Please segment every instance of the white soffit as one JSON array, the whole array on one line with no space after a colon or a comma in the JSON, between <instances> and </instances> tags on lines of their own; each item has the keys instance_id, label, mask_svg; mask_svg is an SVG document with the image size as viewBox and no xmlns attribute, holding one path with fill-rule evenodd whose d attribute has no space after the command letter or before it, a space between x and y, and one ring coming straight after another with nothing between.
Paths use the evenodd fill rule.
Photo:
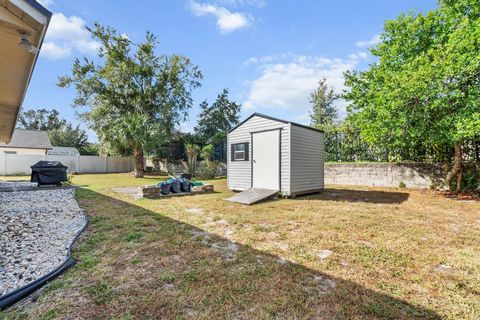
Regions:
<instances>
[{"instance_id":1,"label":"white soffit","mask_svg":"<svg viewBox=\"0 0 480 320\"><path fill-rule=\"evenodd\" d=\"M29 15L39 23L45 25L48 23L48 18L31 5L31 4L24 0L7 0L11 3Z\"/></svg>"}]
</instances>

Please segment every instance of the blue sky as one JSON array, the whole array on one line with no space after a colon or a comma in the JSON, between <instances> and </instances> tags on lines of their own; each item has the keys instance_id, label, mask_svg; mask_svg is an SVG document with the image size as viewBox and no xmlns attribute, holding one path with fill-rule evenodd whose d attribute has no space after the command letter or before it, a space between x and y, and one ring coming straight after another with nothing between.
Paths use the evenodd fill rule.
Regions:
<instances>
[{"instance_id":1,"label":"blue sky","mask_svg":"<svg viewBox=\"0 0 480 320\"><path fill-rule=\"evenodd\" d=\"M342 72L348 69L365 69L372 60L368 48L377 42L385 20L394 18L403 12L413 11L424 12L437 7L435 0L370 0L366 1L348 0L275 1L271 0L164 0L160 1L92 0L42 0L41 2L54 13L23 107L24 109L55 108L68 120L78 124L71 102L75 94L73 89L61 89L56 86L57 76L69 74L74 57L93 57L98 44L91 40L84 27L96 21L116 28L134 41L141 41L147 29L158 36L160 41L159 53L178 53L189 57L203 71L202 87L193 91L194 107L191 111L189 121L181 125L182 129L188 131L194 127L198 113L198 104L205 99L212 102L224 87L229 87L232 99L242 104L242 118L254 112L260 112L293 121L308 123L308 95L321 77L326 77L328 83L338 91L343 89ZM338 107L343 114L344 103L339 102ZM94 134L90 132L91 141L96 141Z\"/></svg>"}]
</instances>

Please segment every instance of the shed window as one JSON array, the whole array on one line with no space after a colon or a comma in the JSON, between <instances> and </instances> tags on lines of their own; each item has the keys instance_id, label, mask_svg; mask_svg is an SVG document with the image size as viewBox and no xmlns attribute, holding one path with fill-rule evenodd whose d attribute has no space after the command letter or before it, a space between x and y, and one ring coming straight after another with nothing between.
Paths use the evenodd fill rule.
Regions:
<instances>
[{"instance_id":1,"label":"shed window","mask_svg":"<svg viewBox=\"0 0 480 320\"><path fill-rule=\"evenodd\" d=\"M249 143L239 143L235 144L231 144L231 160L234 161L246 161L249 159L248 155L249 147Z\"/></svg>"}]
</instances>

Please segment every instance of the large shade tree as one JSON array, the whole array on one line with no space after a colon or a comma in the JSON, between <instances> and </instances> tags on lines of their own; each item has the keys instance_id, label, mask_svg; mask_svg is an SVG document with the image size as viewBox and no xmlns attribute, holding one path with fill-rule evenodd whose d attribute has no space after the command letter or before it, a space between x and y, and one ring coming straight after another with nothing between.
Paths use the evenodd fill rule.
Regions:
<instances>
[{"instance_id":1,"label":"large shade tree","mask_svg":"<svg viewBox=\"0 0 480 320\"><path fill-rule=\"evenodd\" d=\"M86 58L74 60L72 75L60 77L58 85L62 87L74 86L77 94L73 104L77 107L84 107L81 117L86 120L97 135L103 147L111 153L120 152L135 156L135 177L142 177L144 156L169 139L176 126L187 118L188 112L192 105L191 91L199 86L202 75L198 67L192 64L188 58L180 55L156 54L157 38L147 31L144 42L137 44L111 27L104 27L97 23L90 31L92 38L100 42L99 57L96 62Z\"/></svg>"},{"instance_id":2,"label":"large shade tree","mask_svg":"<svg viewBox=\"0 0 480 320\"><path fill-rule=\"evenodd\" d=\"M81 154L86 154L84 151L88 149L90 144L88 141L88 136L85 130L81 129L79 125L75 126L68 122L66 125L59 129L55 129L48 132L49 137L53 146L72 147L77 148Z\"/></svg>"},{"instance_id":3,"label":"large shade tree","mask_svg":"<svg viewBox=\"0 0 480 320\"><path fill-rule=\"evenodd\" d=\"M437 9L424 14L402 14L397 19L386 22L381 38L382 42L371 50L378 59L368 70L361 72L347 72L346 77L346 84L349 89L345 97L350 103L349 111L352 118L360 129L363 138L373 144L385 146L393 150L448 146L454 147L455 155L452 167L446 177L446 186L449 187L454 178L457 177L457 189L461 188L462 166L462 148L466 140L477 138L480 131L480 6L479 0L441 0Z\"/></svg>"},{"instance_id":4,"label":"large shade tree","mask_svg":"<svg viewBox=\"0 0 480 320\"><path fill-rule=\"evenodd\" d=\"M312 126L325 131L331 131L335 127L338 122L339 115L336 107L334 103L340 97L334 92L333 88L329 87L326 81L326 78L321 78L318 83L318 87L314 91L310 93L310 102L312 105L312 111L310 112L311 126Z\"/></svg>"},{"instance_id":5,"label":"large shade tree","mask_svg":"<svg viewBox=\"0 0 480 320\"><path fill-rule=\"evenodd\" d=\"M335 103L339 96L334 92L333 88L329 87L325 77L319 80L317 88L310 93L310 102L312 105L312 109L310 112L310 125L324 131L325 135L325 150L327 161L336 160L338 153L337 139L336 138L338 133L339 115Z\"/></svg>"},{"instance_id":6,"label":"large shade tree","mask_svg":"<svg viewBox=\"0 0 480 320\"><path fill-rule=\"evenodd\" d=\"M229 99L229 92L226 88L219 94L218 94L216 99L210 106L206 100L200 104L201 112L199 115L198 124L195 128L195 131L197 135L202 141L210 143L217 143L225 139L229 130L239 123L239 116L241 105Z\"/></svg>"},{"instance_id":7,"label":"large shade tree","mask_svg":"<svg viewBox=\"0 0 480 320\"><path fill-rule=\"evenodd\" d=\"M25 129L47 131L51 142L53 146L70 147L74 147L82 154L91 154L93 150L91 149L92 145L88 141L88 136L85 130L81 129L79 125L75 126L64 119L60 118L60 113L55 109L50 110L44 109L40 109L36 110L32 109L22 112L19 117L18 126L21 129Z\"/></svg>"},{"instance_id":8,"label":"large shade tree","mask_svg":"<svg viewBox=\"0 0 480 320\"><path fill-rule=\"evenodd\" d=\"M31 109L20 113L18 121L17 126L22 129L38 130L45 131L55 130L63 128L67 124L66 120L60 118L59 113L56 109L48 110L43 108L41 109Z\"/></svg>"}]
</instances>

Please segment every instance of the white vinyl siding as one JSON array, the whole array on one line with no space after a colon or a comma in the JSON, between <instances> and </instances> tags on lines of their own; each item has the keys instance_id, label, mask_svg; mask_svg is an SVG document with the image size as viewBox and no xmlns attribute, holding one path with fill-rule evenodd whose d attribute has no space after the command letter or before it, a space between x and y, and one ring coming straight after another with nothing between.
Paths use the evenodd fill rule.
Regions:
<instances>
[{"instance_id":1,"label":"white vinyl siding","mask_svg":"<svg viewBox=\"0 0 480 320\"><path fill-rule=\"evenodd\" d=\"M281 129L281 191L289 195L290 187L290 124L265 118L258 116L254 116L228 134L227 145L227 155L228 159L227 168L228 188L232 190L245 190L251 188L251 160L252 156L251 133L266 130L277 129ZM238 143L245 143L249 142L249 161L231 161L231 145Z\"/></svg>"},{"instance_id":2,"label":"white vinyl siding","mask_svg":"<svg viewBox=\"0 0 480 320\"><path fill-rule=\"evenodd\" d=\"M305 192L322 189L324 188L324 134L318 131L293 125L291 127L291 180L290 185L292 194Z\"/></svg>"}]
</instances>

